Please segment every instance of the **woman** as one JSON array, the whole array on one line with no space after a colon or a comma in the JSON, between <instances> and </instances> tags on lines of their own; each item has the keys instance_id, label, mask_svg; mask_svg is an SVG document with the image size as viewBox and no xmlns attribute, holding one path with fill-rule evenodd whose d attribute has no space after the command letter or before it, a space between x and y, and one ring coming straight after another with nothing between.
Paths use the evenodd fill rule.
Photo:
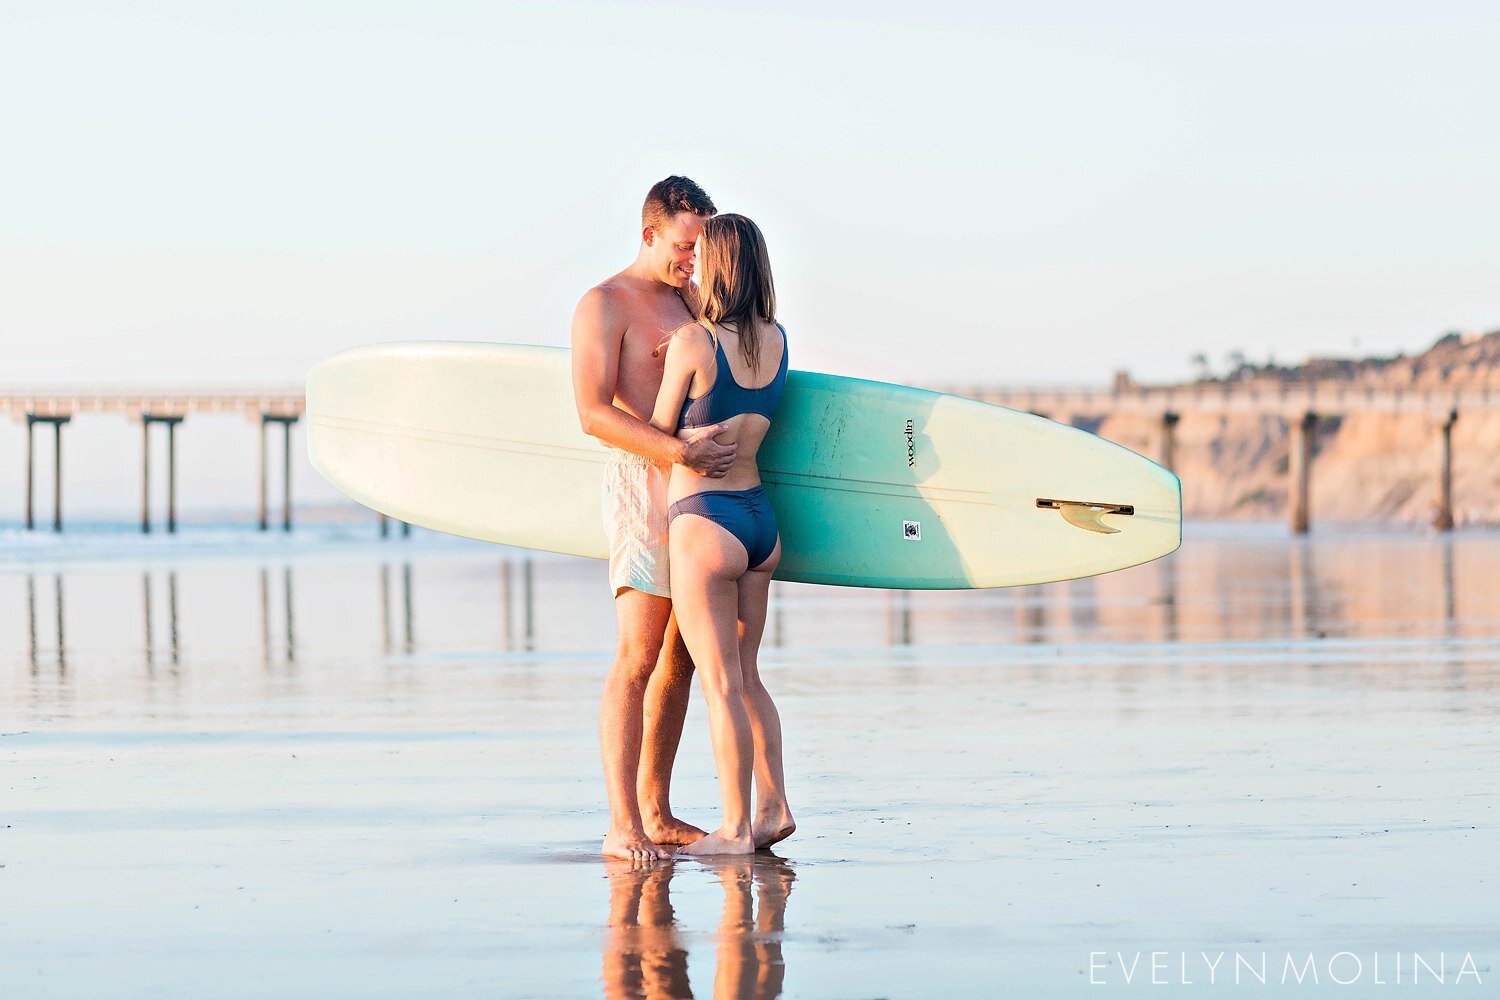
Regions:
<instances>
[{"instance_id":1,"label":"woman","mask_svg":"<svg viewBox=\"0 0 1500 1000\"><path fill-rule=\"evenodd\" d=\"M684 855L745 854L788 837L796 829L785 796L779 714L758 673L757 654L765 623L769 582L782 554L775 518L762 487L755 457L779 405L787 369L786 333L775 320L775 298L765 241L753 221L728 213L706 221L699 242L701 321L681 328L671 338L652 425L670 434L723 422L727 427L716 440L738 444L734 465L722 480L706 480L683 466L674 466L669 483L669 562L675 614L705 694L723 805L721 828L682 849ZM757 788L755 813L751 813L752 770Z\"/></svg>"}]
</instances>

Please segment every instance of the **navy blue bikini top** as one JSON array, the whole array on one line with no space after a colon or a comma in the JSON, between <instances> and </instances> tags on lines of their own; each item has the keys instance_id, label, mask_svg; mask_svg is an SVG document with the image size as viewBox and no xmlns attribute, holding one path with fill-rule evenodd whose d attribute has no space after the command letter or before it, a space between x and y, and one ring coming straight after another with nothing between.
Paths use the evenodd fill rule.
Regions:
<instances>
[{"instance_id":1,"label":"navy blue bikini top","mask_svg":"<svg viewBox=\"0 0 1500 1000\"><path fill-rule=\"evenodd\" d=\"M756 413L773 420L779 406L787 374L786 330L777 322L784 339L783 355L777 374L770 383L760 389L747 389L738 384L731 370L720 339L710 334L716 346L716 371L714 383L702 396L685 400L679 419L679 428L691 428L717 424L739 414Z\"/></svg>"}]
</instances>

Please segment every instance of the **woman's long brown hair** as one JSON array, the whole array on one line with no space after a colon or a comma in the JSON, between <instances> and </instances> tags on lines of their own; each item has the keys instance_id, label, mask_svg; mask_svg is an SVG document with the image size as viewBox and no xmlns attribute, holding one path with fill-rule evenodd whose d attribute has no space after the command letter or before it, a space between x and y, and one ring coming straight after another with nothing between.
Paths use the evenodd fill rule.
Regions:
<instances>
[{"instance_id":1,"label":"woman's long brown hair","mask_svg":"<svg viewBox=\"0 0 1500 1000\"><path fill-rule=\"evenodd\" d=\"M702 317L711 324L731 323L738 333L741 351L751 371L758 374L760 347L756 320L775 323L775 293L766 245L760 229L747 217L731 213L712 217L706 221L701 232L700 258Z\"/></svg>"}]
</instances>

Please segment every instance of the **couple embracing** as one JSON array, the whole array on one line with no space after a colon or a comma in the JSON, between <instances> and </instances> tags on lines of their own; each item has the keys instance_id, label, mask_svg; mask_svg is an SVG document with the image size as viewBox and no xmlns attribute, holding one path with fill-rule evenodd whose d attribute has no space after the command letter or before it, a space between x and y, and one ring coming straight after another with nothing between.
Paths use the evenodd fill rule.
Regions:
<instances>
[{"instance_id":1,"label":"couple embracing","mask_svg":"<svg viewBox=\"0 0 1500 1000\"><path fill-rule=\"evenodd\" d=\"M756 454L776 414L787 373L786 331L776 322L774 289L765 242L756 224L741 215L719 215L705 191L686 177L672 176L651 187L642 210L641 241L635 263L586 292L576 310L571 333L574 390L582 429L609 447L603 499L618 630L617 650L601 698L600 733L611 823L602 848L604 855L640 862L669 857L665 844L692 855L745 854L788 837L795 828L785 794L779 714L758 672L757 655L765 623L770 579L782 555L776 521L760 482ZM703 687L723 807L722 824L711 834L676 818L669 805L670 776L683 726L695 667Z\"/></svg>"}]
</instances>

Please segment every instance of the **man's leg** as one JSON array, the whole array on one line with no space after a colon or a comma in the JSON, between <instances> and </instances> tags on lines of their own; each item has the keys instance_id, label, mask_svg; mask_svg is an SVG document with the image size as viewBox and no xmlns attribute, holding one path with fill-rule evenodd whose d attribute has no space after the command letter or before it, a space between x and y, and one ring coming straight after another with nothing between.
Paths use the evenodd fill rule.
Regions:
<instances>
[{"instance_id":1,"label":"man's leg","mask_svg":"<svg viewBox=\"0 0 1500 1000\"><path fill-rule=\"evenodd\" d=\"M665 637L657 663L647 686L644 701L644 732L638 786L640 808L647 835L658 844L686 845L705 836L706 831L676 818L671 811L669 800L671 773L679 745L689 701L694 667L673 614L667 623Z\"/></svg>"},{"instance_id":2,"label":"man's leg","mask_svg":"<svg viewBox=\"0 0 1500 1000\"><path fill-rule=\"evenodd\" d=\"M627 588L621 591L615 600L618 634L616 656L605 682L600 707L600 740L610 812L610 826L602 846L603 854L637 862L669 856L648 838L643 825L636 788L641 756L643 705L647 684L658 658L670 609L670 600Z\"/></svg>"}]
</instances>

